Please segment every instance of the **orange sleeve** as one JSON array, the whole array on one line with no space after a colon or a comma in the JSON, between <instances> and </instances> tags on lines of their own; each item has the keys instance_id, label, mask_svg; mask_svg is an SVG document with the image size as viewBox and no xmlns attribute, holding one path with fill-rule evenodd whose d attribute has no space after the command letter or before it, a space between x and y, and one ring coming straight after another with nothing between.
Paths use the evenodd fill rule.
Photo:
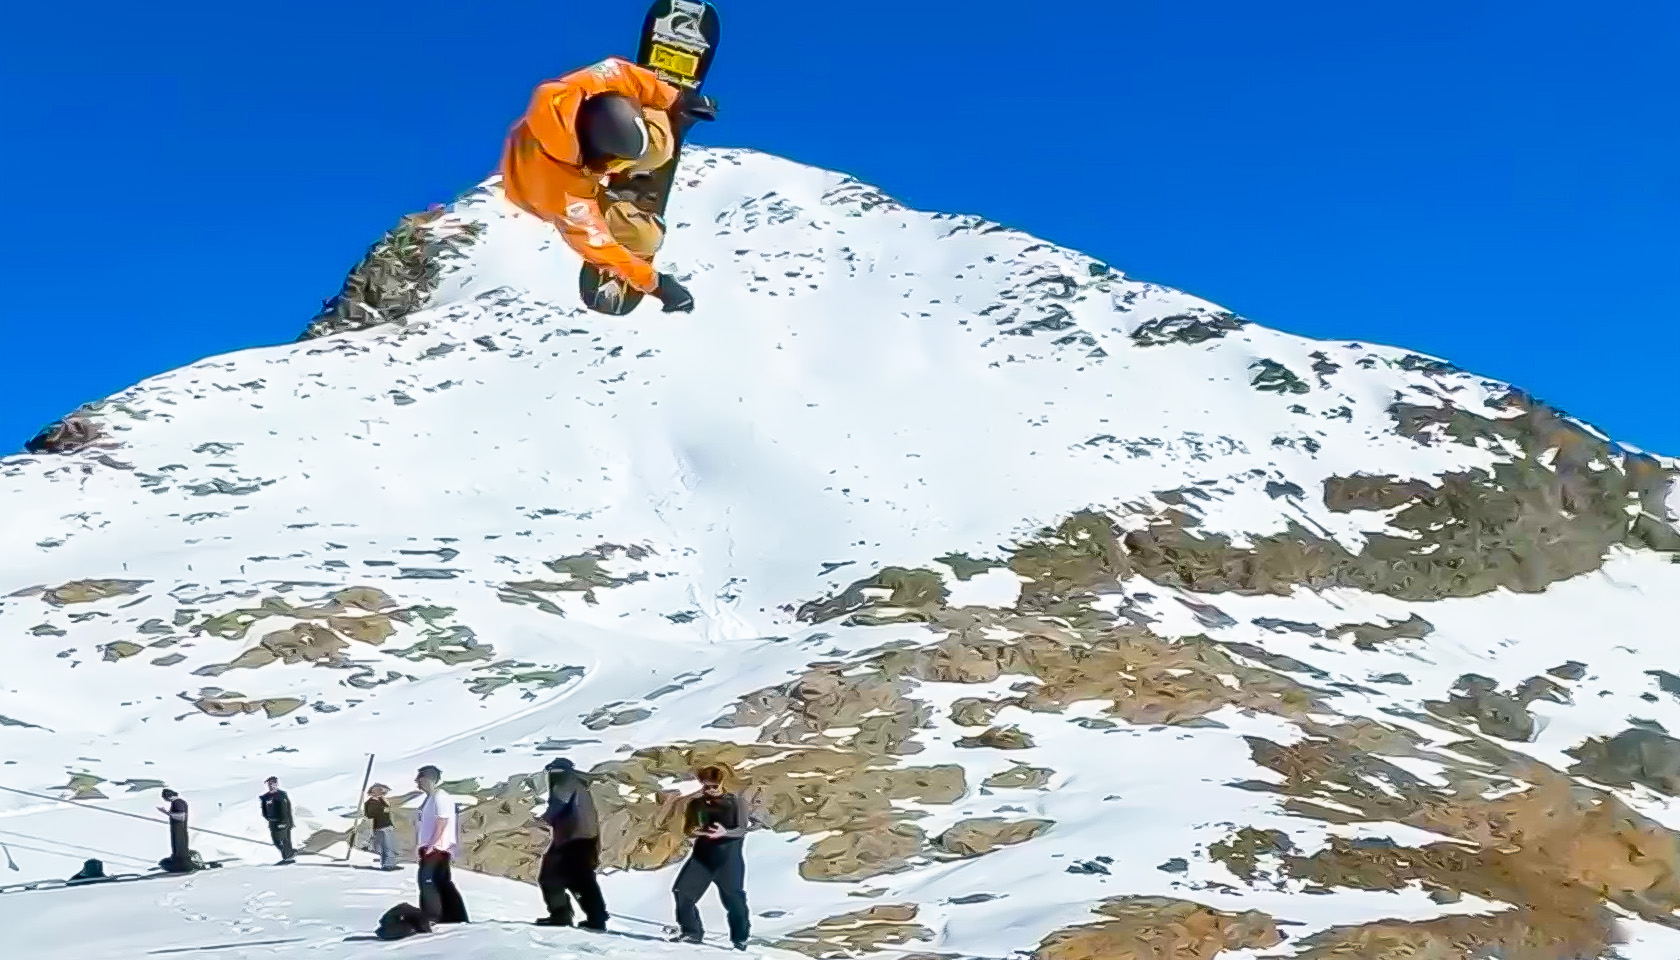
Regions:
<instances>
[{"instance_id":1,"label":"orange sleeve","mask_svg":"<svg viewBox=\"0 0 1680 960\"><path fill-rule=\"evenodd\" d=\"M618 75L612 87L615 91L634 97L644 106L668 111L675 103L679 94L676 87L662 80L652 71L642 66L617 59Z\"/></svg>"},{"instance_id":2,"label":"orange sleeve","mask_svg":"<svg viewBox=\"0 0 1680 960\"><path fill-rule=\"evenodd\" d=\"M578 107L585 98L604 93L617 93L634 99L644 106L667 110L676 102L678 90L646 68L612 56L598 63L537 87L526 115L525 122L545 153L561 162L575 165L580 162L578 141L574 125Z\"/></svg>"},{"instance_id":3,"label":"orange sleeve","mask_svg":"<svg viewBox=\"0 0 1680 960\"><path fill-rule=\"evenodd\" d=\"M658 285L658 277L652 263L636 255L612 237L595 198L567 195L564 215L557 224L565 240L586 262L601 268L622 279L643 293L651 293Z\"/></svg>"}]
</instances>

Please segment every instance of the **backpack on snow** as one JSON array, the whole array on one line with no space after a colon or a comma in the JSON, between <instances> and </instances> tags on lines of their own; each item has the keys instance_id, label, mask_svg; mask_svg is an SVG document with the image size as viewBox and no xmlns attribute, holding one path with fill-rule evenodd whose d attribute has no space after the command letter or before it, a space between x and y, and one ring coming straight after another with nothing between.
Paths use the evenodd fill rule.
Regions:
<instances>
[{"instance_id":1,"label":"backpack on snow","mask_svg":"<svg viewBox=\"0 0 1680 960\"><path fill-rule=\"evenodd\" d=\"M430 933L431 924L419 908L408 902L403 902L387 910L380 919L375 935L379 940L398 940L420 933Z\"/></svg>"}]
</instances>

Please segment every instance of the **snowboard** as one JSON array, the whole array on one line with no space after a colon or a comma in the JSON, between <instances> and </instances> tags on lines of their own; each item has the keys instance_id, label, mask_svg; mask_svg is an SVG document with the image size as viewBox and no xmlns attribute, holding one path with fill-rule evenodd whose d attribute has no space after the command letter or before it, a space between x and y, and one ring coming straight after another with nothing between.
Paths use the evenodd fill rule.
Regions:
<instances>
[{"instance_id":1,"label":"snowboard","mask_svg":"<svg viewBox=\"0 0 1680 960\"><path fill-rule=\"evenodd\" d=\"M720 34L718 13L711 3L700 0L655 0L645 17L636 61L670 84L698 92L702 87L714 57ZM579 288L582 301L592 310L619 317L635 310L645 295L613 275L586 263L580 271ZM640 209L663 219L680 159L680 152L686 131L674 124L673 159L647 175L631 179L628 185L616 190L612 196L629 199Z\"/></svg>"}]
</instances>

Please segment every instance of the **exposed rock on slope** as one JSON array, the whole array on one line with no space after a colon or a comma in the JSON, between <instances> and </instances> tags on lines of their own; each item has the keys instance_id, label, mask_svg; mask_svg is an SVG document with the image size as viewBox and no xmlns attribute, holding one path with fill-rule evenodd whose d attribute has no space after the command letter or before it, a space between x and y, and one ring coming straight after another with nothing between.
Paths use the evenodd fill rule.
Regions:
<instances>
[{"instance_id":1,"label":"exposed rock on slope","mask_svg":"<svg viewBox=\"0 0 1680 960\"><path fill-rule=\"evenodd\" d=\"M403 321L428 303L450 258L459 257L476 240L482 229L479 224L452 219L441 207L405 216L373 245L347 277L339 294L323 302L322 312L311 321L299 339L306 340Z\"/></svg>"}]
</instances>

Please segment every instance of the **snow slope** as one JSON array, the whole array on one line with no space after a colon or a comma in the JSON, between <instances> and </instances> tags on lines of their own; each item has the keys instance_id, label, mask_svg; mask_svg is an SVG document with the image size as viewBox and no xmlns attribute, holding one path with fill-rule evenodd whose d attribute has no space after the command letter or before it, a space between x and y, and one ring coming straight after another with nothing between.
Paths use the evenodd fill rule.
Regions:
<instances>
[{"instance_id":1,"label":"snow slope","mask_svg":"<svg viewBox=\"0 0 1680 960\"><path fill-rule=\"evenodd\" d=\"M254 802L263 776L281 776L308 830L342 828L370 752L378 779L401 788L421 762L485 785L539 771L556 742L584 769L642 747L706 738L753 742L757 731L708 726L738 697L895 641L928 643L927 627L808 624L794 610L884 566L928 567L955 552L988 557L1083 508L1133 514L1157 492L1201 484L1221 492L1199 506L1201 527L1246 542L1304 525L1358 553L1383 517L1329 509L1316 494L1328 478L1377 473L1424 480L1501 462L1497 444L1421 443L1395 432L1391 404L1451 405L1499 421L1507 388L1390 347L1311 341L1248 323L1202 341L1145 345L1150 324L1218 321L1221 308L977 218L908 211L852 179L746 151L698 150L686 161L665 257L692 280L696 313L605 318L575 307L576 260L547 227L511 210L491 188L462 199L447 216L485 231L407 323L217 357L145 381L98 408L115 445L0 461L0 751L0 784L146 814L162 781L188 795L198 826L260 838ZM1239 891L1221 863L1195 858L1184 874L1157 870L1241 825L1285 824L1309 849L1336 834L1404 837L1403 824L1339 827L1285 815L1272 795L1223 786L1273 776L1252 761L1245 734L1289 744L1303 734L1290 719L1227 706L1209 727L1079 725L1098 711L999 713L1037 742L1025 759L1057 772L1048 790L977 789L1015 755L967 747L944 709L974 685L925 683L916 696L937 708L914 762L960 764L970 789L958 803L926 805L926 833L976 815L1052 819L1043 837L983 856L850 883L804 881L798 867L818 836L774 831L748 840L759 932L775 937L872 902L918 902L934 949L984 957L1031 949L1053 930L1087 921L1100 898L1152 892L1295 919L1291 938L1331 925L1502 909L1472 896L1444 906L1417 888L1301 896L1300 886ZM1563 769L1568 748L1642 720L1680 728L1680 704L1644 672L1667 665L1680 569L1656 552L1615 546L1601 569L1531 592L1416 603L1354 590L1202 596L1140 580L1115 585L1163 638L1207 635L1297 658L1336 680L1335 711L1391 722L1475 672L1508 687L1571 659L1590 664L1569 703L1537 703L1540 733L1512 748ZM0 795L0 833L25 877L68 875L92 849L126 867L162 856L160 829L58 803ZM1253 624L1268 617L1320 625L1404 620L1416 612L1435 626L1430 636L1362 650ZM298 915L252 934L371 924L372 900L298 886L274 887ZM195 881L179 906L231 924L264 904L268 889L244 871ZM664 920L673 868L613 873L605 886L615 909ZM246 653L269 632L314 624L352 638L343 649L305 658ZM1012 607L1022 585L1007 569L964 580L947 567L951 606ZM1635 920L1626 956L1675 957L1667 930ZM1669 827L1680 827L1667 796L1636 786L1619 794ZM1254 387L1263 360L1300 374L1305 390L1263 393ZM267 856L259 846L200 834L194 845L208 855ZM1212 628L1179 599L1216 604L1231 622ZM1066 870L1101 853L1112 858L1107 875ZM484 933L483 950L511 948L522 932ZM121 908L144 913L153 892L140 883ZM1454 738L1414 721L1417 734L1443 747ZM348 587L379 597L325 606ZM98 580L100 597L53 589ZM81 904L45 916L73 925ZM1409 685L1372 684L1402 671Z\"/></svg>"},{"instance_id":2,"label":"snow slope","mask_svg":"<svg viewBox=\"0 0 1680 960\"><path fill-rule=\"evenodd\" d=\"M358 867L299 866L285 869L226 869L179 878L7 896L0 904L0 918L8 929L8 949L17 957L71 956L91 960L158 956L335 960L393 953L422 960L467 960L513 956L586 957L605 959L693 956L695 948L666 943L657 927L600 936L527 924L529 906L524 885L492 877L465 875L459 885L478 912L471 926L443 928L432 934L391 945L371 939L369 920L396 903L415 899L406 878ZM761 950L750 955L776 957L779 951Z\"/></svg>"}]
</instances>

